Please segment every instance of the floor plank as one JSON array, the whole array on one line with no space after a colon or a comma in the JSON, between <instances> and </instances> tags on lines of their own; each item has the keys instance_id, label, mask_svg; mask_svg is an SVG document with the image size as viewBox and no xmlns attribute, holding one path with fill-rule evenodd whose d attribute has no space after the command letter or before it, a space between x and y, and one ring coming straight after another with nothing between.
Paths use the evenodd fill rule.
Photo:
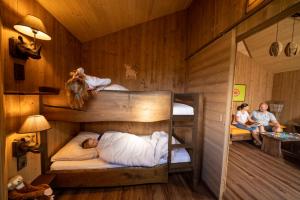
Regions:
<instances>
[{"instance_id":1,"label":"floor plank","mask_svg":"<svg viewBox=\"0 0 300 200\"><path fill-rule=\"evenodd\" d=\"M169 184L149 184L134 186L119 187L107 188L95 188L73 189L55 189L55 199L58 200L96 200L183 200L210 200L214 198L205 186L201 185L197 188L197 192L193 191L187 181L187 176L178 174L172 174L169 178Z\"/></svg>"},{"instance_id":2,"label":"floor plank","mask_svg":"<svg viewBox=\"0 0 300 200\"><path fill-rule=\"evenodd\" d=\"M263 152L259 149L248 143L244 142L234 142L230 147L228 166L227 187L224 195L224 199L231 200L239 199L272 200L300 200L300 167L281 158L273 157Z\"/></svg>"}]
</instances>

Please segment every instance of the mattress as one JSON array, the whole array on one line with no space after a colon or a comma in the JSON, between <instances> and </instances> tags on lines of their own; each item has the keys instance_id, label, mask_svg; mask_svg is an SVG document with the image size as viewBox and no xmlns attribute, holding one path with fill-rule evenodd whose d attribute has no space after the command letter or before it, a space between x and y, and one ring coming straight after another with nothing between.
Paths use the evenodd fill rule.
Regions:
<instances>
[{"instance_id":1,"label":"mattress","mask_svg":"<svg viewBox=\"0 0 300 200\"><path fill-rule=\"evenodd\" d=\"M98 158L94 159L93 159L78 161L56 161L52 163L51 167L50 167L52 171L61 170L70 170L91 169L103 169L112 168L125 167L127 166L108 163ZM181 148L173 151L174 152L174 156L172 159L172 163L178 163L188 162L192 161L188 153L185 148ZM167 163L167 160L163 159L161 159L159 164L163 164Z\"/></svg>"},{"instance_id":2,"label":"mattress","mask_svg":"<svg viewBox=\"0 0 300 200\"><path fill-rule=\"evenodd\" d=\"M173 106L173 115L194 115L194 108L191 106L185 104L179 103L174 103Z\"/></svg>"}]
</instances>

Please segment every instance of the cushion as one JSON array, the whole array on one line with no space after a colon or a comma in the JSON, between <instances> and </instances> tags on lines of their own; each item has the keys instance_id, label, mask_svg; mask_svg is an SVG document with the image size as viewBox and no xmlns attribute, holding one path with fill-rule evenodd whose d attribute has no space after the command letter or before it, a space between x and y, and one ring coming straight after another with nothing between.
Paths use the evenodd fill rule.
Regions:
<instances>
[{"instance_id":1,"label":"cushion","mask_svg":"<svg viewBox=\"0 0 300 200\"><path fill-rule=\"evenodd\" d=\"M230 125L230 132L232 135L243 134L250 134L250 131L243 129L237 128L236 126L232 125Z\"/></svg>"},{"instance_id":2,"label":"cushion","mask_svg":"<svg viewBox=\"0 0 300 200\"><path fill-rule=\"evenodd\" d=\"M97 139L100 135L98 133L86 132L80 132L79 134L72 139L64 146L53 156L52 155L51 160L52 162L57 161L71 161L84 160L93 159L98 157L98 153L96 149L95 148L83 149L81 145L83 141L89 138Z\"/></svg>"},{"instance_id":3,"label":"cushion","mask_svg":"<svg viewBox=\"0 0 300 200\"><path fill-rule=\"evenodd\" d=\"M121 85L115 84L111 84L113 85L110 85L104 88L104 90L108 90L121 91L128 91L128 89Z\"/></svg>"}]
</instances>

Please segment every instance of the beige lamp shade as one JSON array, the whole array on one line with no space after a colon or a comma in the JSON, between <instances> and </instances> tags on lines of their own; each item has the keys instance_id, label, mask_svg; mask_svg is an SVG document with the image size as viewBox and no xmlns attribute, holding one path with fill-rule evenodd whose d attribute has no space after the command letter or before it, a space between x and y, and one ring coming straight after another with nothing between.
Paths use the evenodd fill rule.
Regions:
<instances>
[{"instance_id":1,"label":"beige lamp shade","mask_svg":"<svg viewBox=\"0 0 300 200\"><path fill-rule=\"evenodd\" d=\"M42 21L38 18L34 16L30 15L26 15L22 20L15 25L14 24L14 29L28 36L43 40L51 40L51 38L47 33L46 29Z\"/></svg>"},{"instance_id":2,"label":"beige lamp shade","mask_svg":"<svg viewBox=\"0 0 300 200\"><path fill-rule=\"evenodd\" d=\"M48 122L44 116L40 115L32 115L28 117L27 117L25 121L18 132L19 133L34 133L47 130L51 128Z\"/></svg>"}]
</instances>

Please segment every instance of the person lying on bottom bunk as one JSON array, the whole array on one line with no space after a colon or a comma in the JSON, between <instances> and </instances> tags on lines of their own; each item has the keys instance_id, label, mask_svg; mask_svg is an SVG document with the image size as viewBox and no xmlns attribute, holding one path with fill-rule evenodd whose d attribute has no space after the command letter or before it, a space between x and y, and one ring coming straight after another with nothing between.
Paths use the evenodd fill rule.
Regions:
<instances>
[{"instance_id":1,"label":"person lying on bottom bunk","mask_svg":"<svg viewBox=\"0 0 300 200\"><path fill-rule=\"evenodd\" d=\"M97 139L89 138L83 141L81 145L83 147L81 148L87 149L92 148L96 148L98 144L100 139L101 139L102 134L99 134L99 137Z\"/></svg>"},{"instance_id":2,"label":"person lying on bottom bunk","mask_svg":"<svg viewBox=\"0 0 300 200\"><path fill-rule=\"evenodd\" d=\"M255 111L252 112L251 117L253 120L261 124L262 126L259 127L260 130L258 131L263 132L282 132L280 125L273 113L269 112L268 109L268 104L263 102L264 103L260 103L259 108L259 110Z\"/></svg>"},{"instance_id":3,"label":"person lying on bottom bunk","mask_svg":"<svg viewBox=\"0 0 300 200\"><path fill-rule=\"evenodd\" d=\"M251 119L249 113L248 114L249 107L247 103L244 103L237 107L236 120L237 123L234 125L238 128L250 131L254 139L253 141L255 145L260 146L262 143L259 137L258 128L258 126L259 124L248 125L249 121L251 123L255 123L255 121Z\"/></svg>"},{"instance_id":4,"label":"person lying on bottom bunk","mask_svg":"<svg viewBox=\"0 0 300 200\"><path fill-rule=\"evenodd\" d=\"M124 165L129 166L137 166L152 167L159 164L162 159L167 160L168 152L168 134L162 131L155 131L152 135L146 136L137 136L133 134L128 133L116 132L110 131L112 132L106 132L98 137L97 139L88 138L82 142L82 148L92 148L96 147L100 158L105 161L111 163ZM175 139L172 138L172 143L176 143Z\"/></svg>"}]
</instances>

